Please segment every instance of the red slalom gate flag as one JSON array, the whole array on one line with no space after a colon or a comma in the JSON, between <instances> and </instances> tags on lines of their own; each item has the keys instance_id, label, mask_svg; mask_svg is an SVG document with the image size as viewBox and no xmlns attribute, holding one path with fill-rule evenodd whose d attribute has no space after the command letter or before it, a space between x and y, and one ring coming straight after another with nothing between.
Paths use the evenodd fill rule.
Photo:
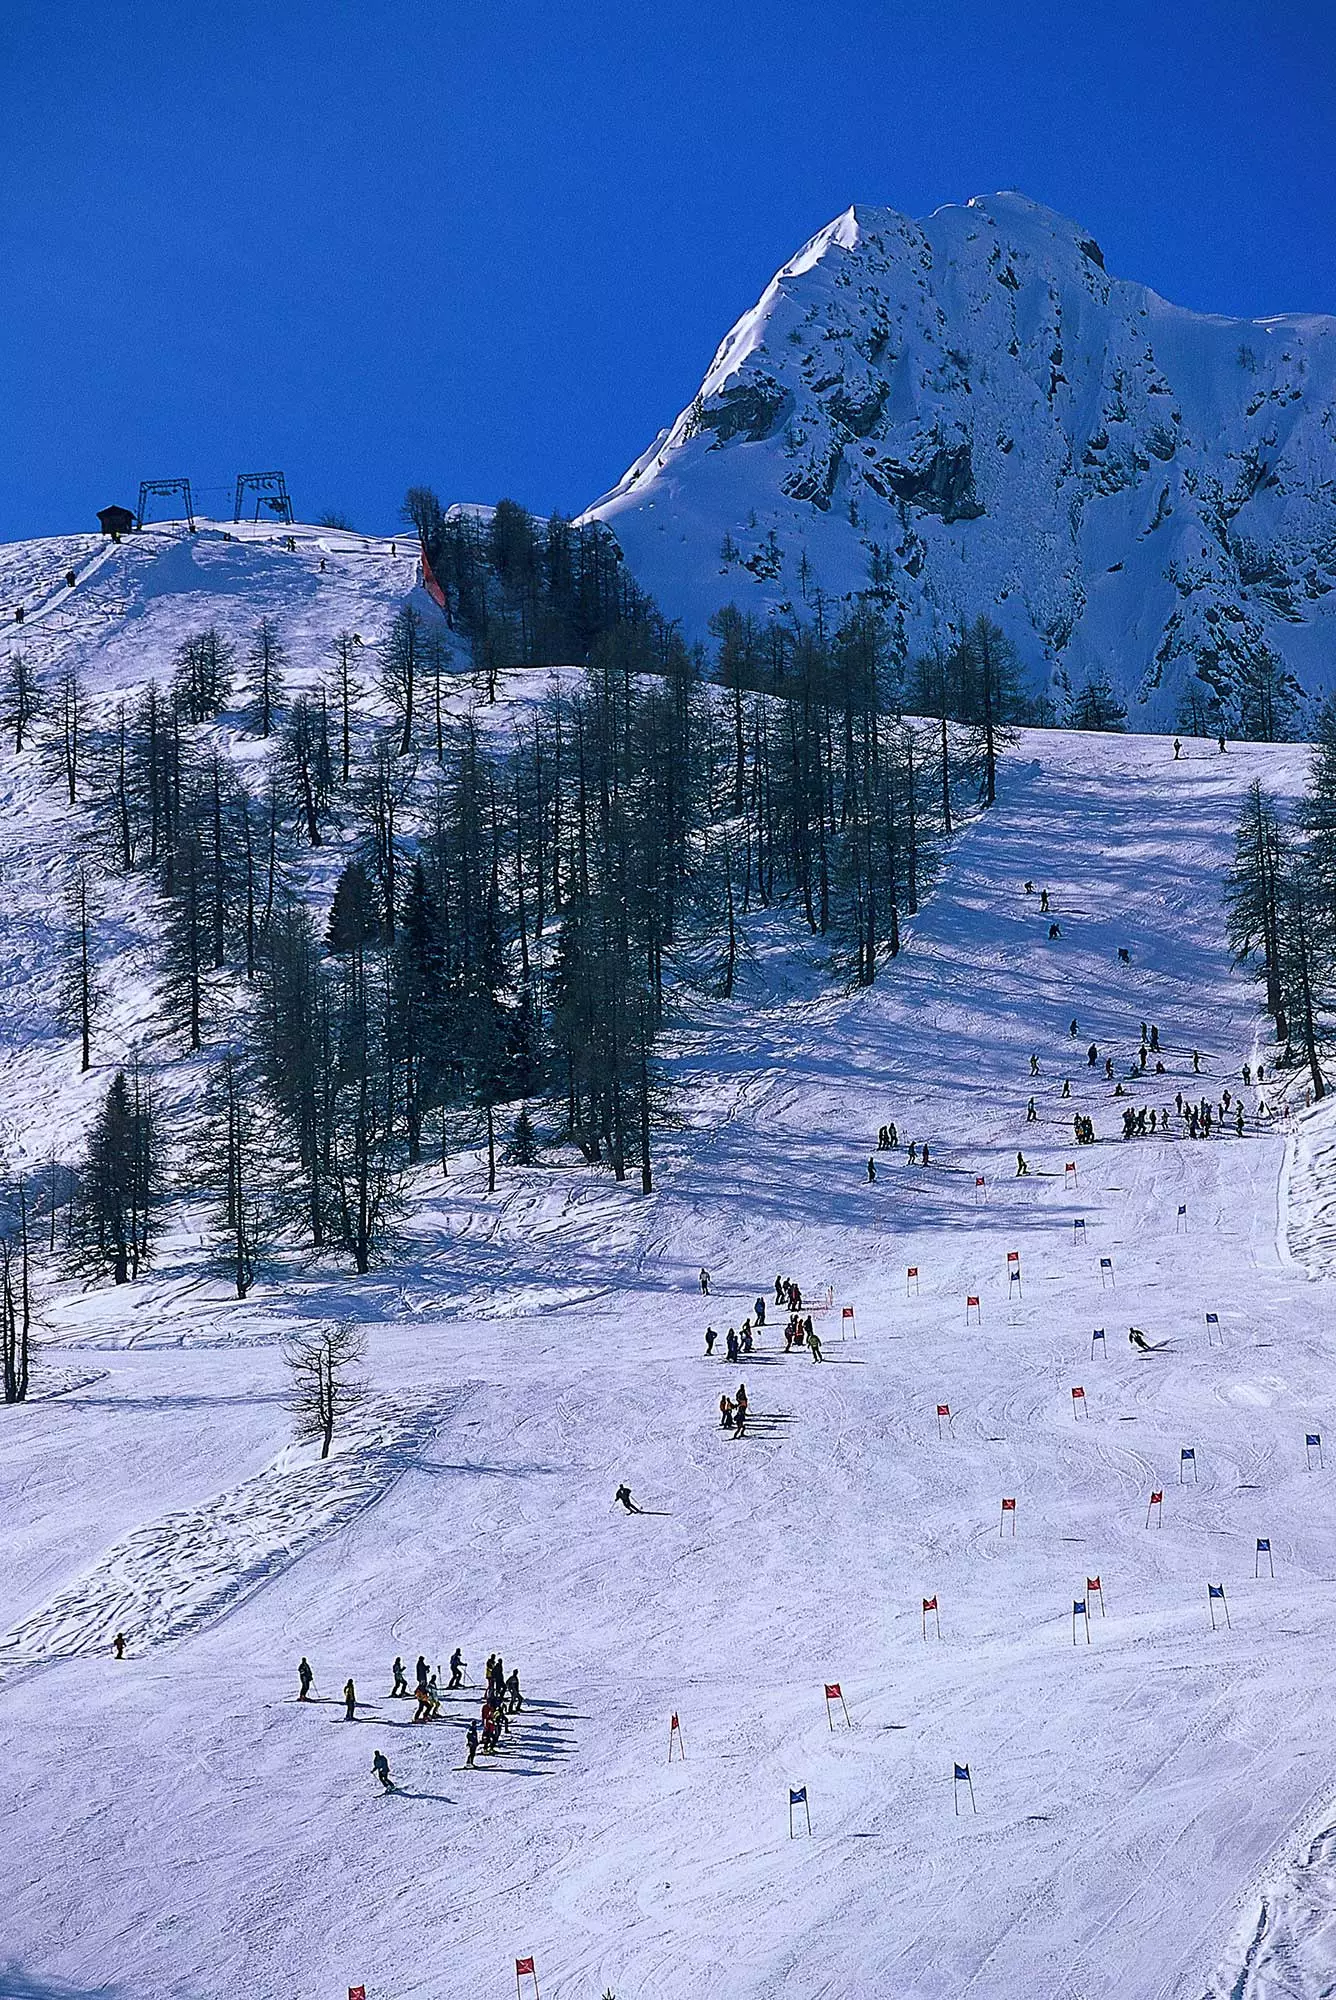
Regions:
<instances>
[{"instance_id":1,"label":"red slalom gate flag","mask_svg":"<svg viewBox=\"0 0 1336 2000\"><path fill-rule=\"evenodd\" d=\"M366 2000L366 1990L364 1985L359 1985L348 1989L348 2000Z\"/></svg>"},{"instance_id":2,"label":"red slalom gate flag","mask_svg":"<svg viewBox=\"0 0 1336 2000\"><path fill-rule=\"evenodd\" d=\"M837 1699L842 1699L841 1687L839 1683L825 1684L825 1697L828 1702Z\"/></svg>"},{"instance_id":3,"label":"red slalom gate flag","mask_svg":"<svg viewBox=\"0 0 1336 2000\"><path fill-rule=\"evenodd\" d=\"M922 1599L922 1608L925 1613L929 1611L937 1611L938 1607L938 1601L936 1596Z\"/></svg>"},{"instance_id":4,"label":"red slalom gate flag","mask_svg":"<svg viewBox=\"0 0 1336 2000\"><path fill-rule=\"evenodd\" d=\"M670 1726L674 1730L679 1729L680 1726L678 1712L672 1712Z\"/></svg>"},{"instance_id":5,"label":"red slalom gate flag","mask_svg":"<svg viewBox=\"0 0 1336 2000\"><path fill-rule=\"evenodd\" d=\"M1001 1504L1003 1513L1009 1511L1014 1512L1016 1508L1016 1500L1013 1498L1003 1498Z\"/></svg>"},{"instance_id":6,"label":"red slalom gate flag","mask_svg":"<svg viewBox=\"0 0 1336 2000\"><path fill-rule=\"evenodd\" d=\"M939 1417L949 1417L950 1413L950 1409L949 1405L945 1403L936 1405L936 1412Z\"/></svg>"},{"instance_id":7,"label":"red slalom gate flag","mask_svg":"<svg viewBox=\"0 0 1336 2000\"><path fill-rule=\"evenodd\" d=\"M516 1972L517 1978L523 1975L535 1976L535 1966L534 1957L516 1958Z\"/></svg>"}]
</instances>

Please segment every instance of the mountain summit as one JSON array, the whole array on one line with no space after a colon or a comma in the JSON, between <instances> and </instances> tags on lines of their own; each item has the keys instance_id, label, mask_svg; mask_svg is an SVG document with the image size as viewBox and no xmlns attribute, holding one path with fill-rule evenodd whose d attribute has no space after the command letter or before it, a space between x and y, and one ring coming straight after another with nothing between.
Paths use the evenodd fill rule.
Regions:
<instances>
[{"instance_id":1,"label":"mountain summit","mask_svg":"<svg viewBox=\"0 0 1336 2000\"><path fill-rule=\"evenodd\" d=\"M1312 315L1243 320L1192 313L1106 271L1099 243L1078 225L1015 192L996 193L915 221L887 208L852 206L807 242L724 339L692 403L588 513L613 528L637 577L694 637L728 601L761 617L811 615L819 594L836 601L871 592L909 652L985 610L1015 639L1037 687L1108 676L1141 727L1172 726L1188 686L1236 722L1259 678L1281 693L1291 679L1310 692L1336 683L1336 460L1336 319Z\"/></svg>"}]
</instances>

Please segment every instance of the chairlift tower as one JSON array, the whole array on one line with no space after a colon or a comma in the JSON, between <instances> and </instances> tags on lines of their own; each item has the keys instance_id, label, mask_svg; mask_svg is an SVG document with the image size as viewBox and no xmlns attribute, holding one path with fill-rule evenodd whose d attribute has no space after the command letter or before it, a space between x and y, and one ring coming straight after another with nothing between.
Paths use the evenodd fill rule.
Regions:
<instances>
[{"instance_id":1,"label":"chairlift tower","mask_svg":"<svg viewBox=\"0 0 1336 2000\"><path fill-rule=\"evenodd\" d=\"M262 507L289 526L293 524L293 511L282 471L269 472L239 474L237 478L234 505L234 523L241 523L243 506L248 492L255 495L255 511L252 519L257 521Z\"/></svg>"},{"instance_id":2,"label":"chairlift tower","mask_svg":"<svg viewBox=\"0 0 1336 2000\"><path fill-rule=\"evenodd\" d=\"M147 502L151 496L164 497L173 494L181 495L184 505L184 515L189 531L195 533L196 527L190 483L186 477L174 479L142 481L140 485L136 524L136 530L143 530Z\"/></svg>"}]
</instances>

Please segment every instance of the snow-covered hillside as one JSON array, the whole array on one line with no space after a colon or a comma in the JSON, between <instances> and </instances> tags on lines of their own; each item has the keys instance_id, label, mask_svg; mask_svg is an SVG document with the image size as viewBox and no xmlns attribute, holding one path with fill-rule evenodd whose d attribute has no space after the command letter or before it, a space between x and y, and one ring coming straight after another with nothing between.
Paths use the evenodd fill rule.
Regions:
<instances>
[{"instance_id":1,"label":"snow-covered hillside","mask_svg":"<svg viewBox=\"0 0 1336 2000\"><path fill-rule=\"evenodd\" d=\"M1038 683L1106 674L1131 704L1133 726L1172 728L1185 684L1198 674L1220 692L1229 715L1246 664L1268 647L1308 693L1336 686L1336 473L1336 321L1311 315L1244 321L1191 313L1105 271L1101 249L1081 228L1013 192L939 209L920 223L885 208L853 207L811 239L725 338L695 400L590 512L613 527L640 582L697 637L719 605L808 616L817 590L837 599L873 587L911 652L982 611L997 617L1016 640Z\"/></svg>"},{"instance_id":2,"label":"snow-covered hillside","mask_svg":"<svg viewBox=\"0 0 1336 2000\"><path fill-rule=\"evenodd\" d=\"M1302 749L1192 745L1179 762L1163 740L1024 731L1002 765L999 806L967 825L895 962L861 993L838 991L782 908L749 918L735 999L678 991L664 1051L678 1109L649 1198L586 1165L506 1166L495 1195L469 1154L412 1178L396 1257L359 1281L336 1259L279 1260L244 1303L229 1297L184 1205L149 1276L118 1289L45 1274L34 1400L0 1412L1 1995L169 2000L227 1992L329 2000L364 1982L371 2000L502 2000L532 1954L545 2000L875 2000L1315 2000L1329 1989L1335 1791L1325 1677L1336 1553L1329 1113L1239 1077L1260 1056L1255 995L1226 964L1219 893L1242 794L1254 776L1291 798L1304 777ZM240 636L270 609L291 642L293 680L315 677L335 632L380 636L415 576L403 552L298 532L298 549L166 532L103 554L81 539L0 552L0 575L53 666L75 659L101 701L167 672L181 637L211 616ZM73 1144L114 1063L142 1047L183 1115L199 1068L163 1030L153 986L154 919L142 889L103 912L110 1009L90 1079L53 1014L56 882L74 822L35 754L0 745L4 1151L18 1165ZM346 1312L367 1327L371 1396L323 1466L293 1441L280 1334ZM736 1327L790 1273L818 1308L826 1360L787 1351L774 1313L740 1368L704 1354L705 1326ZM1118 1140L1122 1111L1229 1093L1246 1107L1244 1135ZM463 1767L484 1659L499 1648L527 1694L500 1752ZM471 1679L430 1726L388 1695L392 1659L443 1661L459 1645ZM720 1429L717 1401L744 1378L751 1402L746 1436ZM517 675L485 722L504 731L528 698ZM1139 1072L1141 1022L1157 1027L1165 1073ZM214 738L240 758L256 749L224 716ZM338 1695L351 1674L362 1708L349 1726ZM1073 1146L1075 1114L1093 1118L1099 1144ZM374 1783L372 1750L388 1755L396 1791ZM295 1702L303 1653L319 1700ZM623 1479L645 1514L613 1510ZM673 1714L687 1755L668 1762Z\"/></svg>"}]
</instances>

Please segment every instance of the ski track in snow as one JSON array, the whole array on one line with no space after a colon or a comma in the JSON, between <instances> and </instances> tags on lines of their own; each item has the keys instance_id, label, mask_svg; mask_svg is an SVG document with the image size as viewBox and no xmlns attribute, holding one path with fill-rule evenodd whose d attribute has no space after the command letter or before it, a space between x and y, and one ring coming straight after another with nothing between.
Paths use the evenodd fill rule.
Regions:
<instances>
[{"instance_id":1,"label":"ski track in snow","mask_svg":"<svg viewBox=\"0 0 1336 2000\"><path fill-rule=\"evenodd\" d=\"M1314 2000L1332 1990L1334 1791L1323 1668L1336 1601L1331 1471L1305 1466L1304 1434L1331 1429L1336 1153L1325 1108L1284 1119L1270 1089L1245 1091L1248 1137L1120 1143L1114 1088L1083 1062L1088 1040L1113 1053L1134 1104L1230 1089L1257 1052L1255 995L1227 966L1218 891L1241 795L1253 776L1292 796L1306 763L1301 748L1232 749L1026 732L1006 759L999 808L964 827L939 886L870 992L843 992L788 912L754 913L733 1003L679 995L665 1046L681 1120L664 1138L653 1200L589 1170L506 1170L492 1199L475 1157L415 1182L404 1261L364 1282L313 1264L230 1301L183 1217L141 1283L44 1300L52 1342L98 1354L0 1430L0 1528L16 1582L0 1659L0 1751L13 1782L1 1838L7 1958L37 1985L166 2000L236 1989L315 2000L365 1979L376 2000L478 2000L532 1950L550 2000L882 2000ZM42 662L77 656L101 700L166 667L178 638L214 611L244 635L264 608L281 617L299 681L341 624L376 634L413 570L381 545L299 531L297 552L164 531L113 553L82 537L0 552L0 594L23 595ZM41 1159L51 1129L79 1129L106 1078L78 1079L51 1005L51 910L66 817L36 762L3 753L0 815L15 1028L1 1065L11 1158ZM324 1466L288 1448L279 1334L334 1305L366 1321L375 1398ZM460 1642L474 1666L499 1645L529 1691L506 1751L475 1773L458 1771L462 1699L439 1728L412 1731L382 1678L395 1651L441 1659ZM703 1326L737 1324L779 1269L856 1306L857 1340L824 1314L827 1364L784 1354L772 1330L741 1372L703 1358ZM151 983L152 913L111 902L112 1052L150 1040L173 1112L192 1103L192 1071L161 1038ZM337 1708L292 1705L302 1651L325 1691L356 1678L367 1726L325 1729ZM885 1119L933 1149L928 1170L867 1151ZM1167 1076L1128 1079L1141 1018L1161 1025ZM1108 1607L1074 1648L1071 1598L1098 1572ZM752 1435L721 1434L715 1405L745 1372ZM787 1840L786 1787L808 1784L815 1837ZM979 1814L951 1814L952 1759L970 1760ZM1064 936L1051 944L1023 879L1050 887ZM820 1691L840 1679L854 1727L829 1730ZM1233 1628L1211 1634L1205 1584L1224 1580ZM372 1747L389 1753L401 1794L373 1792ZM631 1522L609 1506L622 1477L652 1514ZM921 1638L920 1598L939 1595L943 1641ZM1090 1111L1102 1143L1073 1153L1073 1112ZM679 1711L689 1757L667 1765L667 1716ZM1271 1536L1277 1576L1253 1578L1255 1536ZM1016 1539L998 1535L1000 1497L1017 1497ZM1144 1526L1153 1487L1165 1490L1163 1527ZM1197 1450L1198 1482L1179 1484L1182 1447ZM1129 1322L1165 1347L1133 1356ZM73 608L60 579L85 560Z\"/></svg>"},{"instance_id":2,"label":"ski track in snow","mask_svg":"<svg viewBox=\"0 0 1336 2000\"><path fill-rule=\"evenodd\" d=\"M375 1504L422 1450L442 1419L436 1403L417 1397L400 1402L382 1398L364 1404L342 1430L328 1460L320 1460L312 1447L291 1447L255 1476L193 1509L171 1512L113 1545L94 1569L12 1628L0 1641L0 1693L12 1675L34 1665L107 1650L117 1630L127 1632L130 1654L182 1638L223 1616L323 1539Z\"/></svg>"}]
</instances>

